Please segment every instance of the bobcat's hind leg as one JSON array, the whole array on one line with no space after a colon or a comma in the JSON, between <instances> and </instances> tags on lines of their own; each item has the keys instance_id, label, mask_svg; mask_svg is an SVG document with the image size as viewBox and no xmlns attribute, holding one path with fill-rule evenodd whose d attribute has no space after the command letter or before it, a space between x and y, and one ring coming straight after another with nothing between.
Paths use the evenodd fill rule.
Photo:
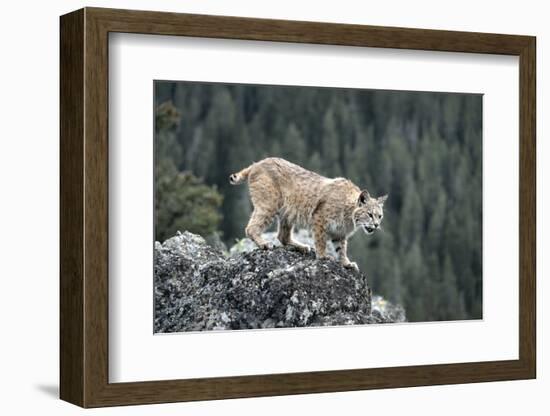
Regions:
<instances>
[{"instance_id":1,"label":"bobcat's hind leg","mask_svg":"<svg viewBox=\"0 0 550 416\"><path fill-rule=\"evenodd\" d=\"M292 232L293 226L284 218L280 218L279 223L278 238L282 245L286 246L290 246L295 248L299 251L303 253L309 253L312 249L308 246L300 243L296 241L292 238Z\"/></svg>"},{"instance_id":2,"label":"bobcat's hind leg","mask_svg":"<svg viewBox=\"0 0 550 416\"><path fill-rule=\"evenodd\" d=\"M260 249L266 250L272 248L270 244L265 241L262 236L262 233L272 222L275 214L267 211L261 210L255 208L245 230L246 234L251 240L255 242Z\"/></svg>"},{"instance_id":3,"label":"bobcat's hind leg","mask_svg":"<svg viewBox=\"0 0 550 416\"><path fill-rule=\"evenodd\" d=\"M262 249L269 249L273 246L263 239L262 234L271 224L280 207L280 193L272 177L267 173L252 169L248 176L250 197L254 209L245 231L247 236L251 239Z\"/></svg>"}]
</instances>

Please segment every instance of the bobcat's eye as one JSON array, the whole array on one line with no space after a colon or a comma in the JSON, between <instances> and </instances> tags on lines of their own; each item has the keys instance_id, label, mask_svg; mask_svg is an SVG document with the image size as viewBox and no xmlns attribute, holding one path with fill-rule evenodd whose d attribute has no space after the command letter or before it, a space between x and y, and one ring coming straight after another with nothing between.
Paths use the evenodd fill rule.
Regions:
<instances>
[{"instance_id":1,"label":"bobcat's eye","mask_svg":"<svg viewBox=\"0 0 550 416\"><path fill-rule=\"evenodd\" d=\"M368 213L368 215L372 220L373 218L373 217L372 213Z\"/></svg>"}]
</instances>

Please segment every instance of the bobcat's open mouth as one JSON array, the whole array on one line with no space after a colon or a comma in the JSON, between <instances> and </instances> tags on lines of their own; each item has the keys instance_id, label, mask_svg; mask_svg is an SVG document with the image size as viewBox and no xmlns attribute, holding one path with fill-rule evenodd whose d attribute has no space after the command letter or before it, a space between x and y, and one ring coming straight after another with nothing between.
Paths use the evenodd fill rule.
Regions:
<instances>
[{"instance_id":1,"label":"bobcat's open mouth","mask_svg":"<svg viewBox=\"0 0 550 416\"><path fill-rule=\"evenodd\" d=\"M372 234L374 232L374 228L368 227L370 226L363 225L364 231L368 234Z\"/></svg>"}]
</instances>

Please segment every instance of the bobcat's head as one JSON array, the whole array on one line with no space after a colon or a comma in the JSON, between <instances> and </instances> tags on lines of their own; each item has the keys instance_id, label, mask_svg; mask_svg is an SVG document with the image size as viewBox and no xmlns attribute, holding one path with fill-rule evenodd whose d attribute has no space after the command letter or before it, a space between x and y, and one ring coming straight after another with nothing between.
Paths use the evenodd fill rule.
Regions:
<instances>
[{"instance_id":1,"label":"bobcat's head","mask_svg":"<svg viewBox=\"0 0 550 416\"><path fill-rule=\"evenodd\" d=\"M387 198L387 194L377 198L371 197L367 190L363 190L360 195L357 201L357 206L353 213L353 218L355 227L362 227L366 234L371 234L378 228L379 228L383 218L383 205Z\"/></svg>"}]
</instances>

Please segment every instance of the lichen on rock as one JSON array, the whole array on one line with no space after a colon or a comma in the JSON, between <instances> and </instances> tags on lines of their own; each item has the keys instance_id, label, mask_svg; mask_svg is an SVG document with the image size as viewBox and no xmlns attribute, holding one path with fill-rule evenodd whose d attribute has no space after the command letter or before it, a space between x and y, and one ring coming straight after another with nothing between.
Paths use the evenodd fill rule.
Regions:
<instances>
[{"instance_id":1,"label":"lichen on rock","mask_svg":"<svg viewBox=\"0 0 550 416\"><path fill-rule=\"evenodd\" d=\"M154 332L164 332L321 326L381 323L405 321L403 310L386 302L383 309L379 307L381 298L376 297L378 304L373 305L371 292L365 275L360 272L342 267L338 262L331 260L317 260L313 253L303 254L289 248L277 246L272 250L233 250L230 258L206 244L203 238L185 231L155 246L154 269L155 310Z\"/></svg>"}]
</instances>

